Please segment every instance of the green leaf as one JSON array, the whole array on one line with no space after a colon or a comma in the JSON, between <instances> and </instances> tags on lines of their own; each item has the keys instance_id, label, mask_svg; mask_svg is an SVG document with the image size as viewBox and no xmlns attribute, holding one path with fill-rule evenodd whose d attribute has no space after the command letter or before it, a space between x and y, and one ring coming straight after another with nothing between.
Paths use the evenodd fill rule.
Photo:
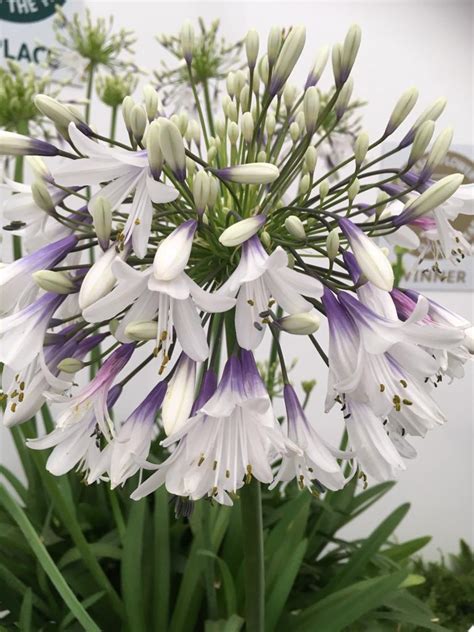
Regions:
<instances>
[{"instance_id":1,"label":"green leaf","mask_svg":"<svg viewBox=\"0 0 474 632\"><path fill-rule=\"evenodd\" d=\"M367 565L380 548L398 526L409 510L410 505L407 503L398 508L383 521L363 543L359 549L352 555L348 563L344 566L342 571L335 576L327 585L321 593L325 595L332 591L342 588L350 583L361 575L365 570Z\"/></svg>"},{"instance_id":2,"label":"green leaf","mask_svg":"<svg viewBox=\"0 0 474 632\"><path fill-rule=\"evenodd\" d=\"M19 526L39 562L48 576L63 600L73 615L81 624L87 630L93 632L100 632L100 628L95 623L77 599L66 582L46 549L37 534L34 528L23 511L8 494L3 485L0 485L0 502Z\"/></svg>"},{"instance_id":3,"label":"green leaf","mask_svg":"<svg viewBox=\"0 0 474 632\"><path fill-rule=\"evenodd\" d=\"M153 554L154 562L153 569L154 573L153 580L153 623L155 632L161 632L168 628L170 589L170 574L171 570L170 553L169 510L169 500L167 492L164 485L154 492L155 505L153 515Z\"/></svg>"},{"instance_id":4,"label":"green leaf","mask_svg":"<svg viewBox=\"0 0 474 632\"><path fill-rule=\"evenodd\" d=\"M146 632L144 609L142 567L142 542L146 505L146 500L132 502L124 540L121 569L121 583L127 621L129 630L135 632Z\"/></svg>"},{"instance_id":5,"label":"green leaf","mask_svg":"<svg viewBox=\"0 0 474 632\"><path fill-rule=\"evenodd\" d=\"M232 575L228 566L224 560L213 553L209 551L199 551L199 554L211 557L217 561L221 575L223 591L224 591L224 598L226 606L227 616L229 617L237 612L237 601L235 585Z\"/></svg>"},{"instance_id":6,"label":"green leaf","mask_svg":"<svg viewBox=\"0 0 474 632\"><path fill-rule=\"evenodd\" d=\"M32 591L29 587L25 593L22 603L19 616L19 627L21 632L32 632L32 610L33 606Z\"/></svg>"},{"instance_id":7,"label":"green leaf","mask_svg":"<svg viewBox=\"0 0 474 632\"><path fill-rule=\"evenodd\" d=\"M15 491L17 493L23 504L26 504L27 490L25 486L21 482L13 473L4 466L0 465L0 474L5 478Z\"/></svg>"},{"instance_id":8,"label":"green leaf","mask_svg":"<svg viewBox=\"0 0 474 632\"><path fill-rule=\"evenodd\" d=\"M266 624L265 628L266 632L273 632L283 610L299 570L305 554L307 546L307 540L302 540L293 550L291 555L287 561L286 567L282 569L267 600L266 607Z\"/></svg>"},{"instance_id":9,"label":"green leaf","mask_svg":"<svg viewBox=\"0 0 474 632\"><path fill-rule=\"evenodd\" d=\"M365 614L377 608L384 603L386 597L396 591L407 575L407 571L400 571L391 575L364 580L331 594L305 610L291 621L289 628L293 632L314 632L318 630L326 632L339 632L346 629L351 624L357 621Z\"/></svg>"},{"instance_id":10,"label":"green leaf","mask_svg":"<svg viewBox=\"0 0 474 632\"><path fill-rule=\"evenodd\" d=\"M239 632L242 628L245 621L240 617L234 613L230 618L226 620L212 621L205 621L205 632Z\"/></svg>"},{"instance_id":11,"label":"green leaf","mask_svg":"<svg viewBox=\"0 0 474 632\"><path fill-rule=\"evenodd\" d=\"M106 595L105 591L100 591L88 597L82 602L82 606L86 609L90 608L90 607L96 603L105 595ZM65 629L66 631L72 622L73 618L72 613L68 613L60 623L60 630Z\"/></svg>"},{"instance_id":12,"label":"green leaf","mask_svg":"<svg viewBox=\"0 0 474 632\"><path fill-rule=\"evenodd\" d=\"M431 536L424 536L396 545L390 547L382 552L384 556L395 562L400 562L408 558L428 544L432 540Z\"/></svg>"},{"instance_id":13,"label":"green leaf","mask_svg":"<svg viewBox=\"0 0 474 632\"><path fill-rule=\"evenodd\" d=\"M404 580L400 586L402 588L407 588L420 585L424 583L426 581L424 577L420 575L413 574L409 574L405 580Z\"/></svg>"},{"instance_id":14,"label":"green leaf","mask_svg":"<svg viewBox=\"0 0 474 632\"><path fill-rule=\"evenodd\" d=\"M119 547L107 543L97 542L89 545L90 549L98 559L103 557L113 559L120 560L122 553ZM63 569L70 564L82 560L81 553L77 547L74 547L67 551L58 562L58 568L62 570Z\"/></svg>"},{"instance_id":15,"label":"green leaf","mask_svg":"<svg viewBox=\"0 0 474 632\"><path fill-rule=\"evenodd\" d=\"M0 578L5 586L8 586L12 591L16 592L20 595L24 595L28 588L24 582L22 581L4 565L0 563ZM33 603L36 608L46 614L48 614L48 607L43 600L33 594Z\"/></svg>"},{"instance_id":16,"label":"green leaf","mask_svg":"<svg viewBox=\"0 0 474 632\"><path fill-rule=\"evenodd\" d=\"M428 618L422 615L401 613L382 612L378 616L379 619L386 620L390 620L396 622L399 626L400 630L400 624L405 623L417 626L417 630L421 628L432 630L436 632L451 632L453 631L435 623Z\"/></svg>"}]
</instances>

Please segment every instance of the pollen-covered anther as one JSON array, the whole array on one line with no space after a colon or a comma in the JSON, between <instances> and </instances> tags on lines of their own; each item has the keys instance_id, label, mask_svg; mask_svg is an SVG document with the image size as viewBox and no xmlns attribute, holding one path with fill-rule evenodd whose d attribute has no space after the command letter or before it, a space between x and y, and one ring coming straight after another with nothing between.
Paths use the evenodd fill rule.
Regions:
<instances>
[{"instance_id":1,"label":"pollen-covered anther","mask_svg":"<svg viewBox=\"0 0 474 632\"><path fill-rule=\"evenodd\" d=\"M199 459L198 463L197 464L199 468L203 463L205 459L205 456L202 454Z\"/></svg>"},{"instance_id":2,"label":"pollen-covered anther","mask_svg":"<svg viewBox=\"0 0 474 632\"><path fill-rule=\"evenodd\" d=\"M251 482L252 478L252 468L251 464L248 464L246 470L247 473L245 479L246 484L248 484Z\"/></svg>"},{"instance_id":3,"label":"pollen-covered anther","mask_svg":"<svg viewBox=\"0 0 474 632\"><path fill-rule=\"evenodd\" d=\"M250 299L248 299L247 302L249 305L253 307L255 304L254 300Z\"/></svg>"}]
</instances>

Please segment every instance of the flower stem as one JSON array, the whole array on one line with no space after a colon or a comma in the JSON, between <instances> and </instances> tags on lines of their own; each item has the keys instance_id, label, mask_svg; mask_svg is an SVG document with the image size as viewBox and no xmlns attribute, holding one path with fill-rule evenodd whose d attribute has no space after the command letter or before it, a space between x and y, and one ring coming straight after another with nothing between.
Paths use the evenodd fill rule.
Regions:
<instances>
[{"instance_id":1,"label":"flower stem","mask_svg":"<svg viewBox=\"0 0 474 632\"><path fill-rule=\"evenodd\" d=\"M265 619L265 588L264 553L261 495L260 483L254 478L250 484L245 485L240 492L244 562L245 592L246 596L245 607L246 632L263 632Z\"/></svg>"}]
</instances>

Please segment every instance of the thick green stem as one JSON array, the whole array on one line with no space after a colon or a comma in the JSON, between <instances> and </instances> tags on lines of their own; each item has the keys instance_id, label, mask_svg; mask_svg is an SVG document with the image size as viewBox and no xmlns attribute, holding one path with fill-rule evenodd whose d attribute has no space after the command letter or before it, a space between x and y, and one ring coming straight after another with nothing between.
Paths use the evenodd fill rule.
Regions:
<instances>
[{"instance_id":1,"label":"thick green stem","mask_svg":"<svg viewBox=\"0 0 474 632\"><path fill-rule=\"evenodd\" d=\"M91 62L88 69L88 76L86 97L87 101L85 111L85 121L88 125L90 121L91 103L92 96L93 90L93 85L94 73L95 67Z\"/></svg>"},{"instance_id":2,"label":"thick green stem","mask_svg":"<svg viewBox=\"0 0 474 632\"><path fill-rule=\"evenodd\" d=\"M116 129L117 117L118 107L116 106L112 108L111 114L110 133L110 138L112 141L115 140Z\"/></svg>"},{"instance_id":3,"label":"thick green stem","mask_svg":"<svg viewBox=\"0 0 474 632\"><path fill-rule=\"evenodd\" d=\"M24 179L24 156L17 156L15 161L14 180L22 183ZM21 238L17 236L13 236L13 252L14 260L21 258L22 254ZM28 135L29 131L28 121L20 120L17 126L17 131L19 134Z\"/></svg>"},{"instance_id":4,"label":"thick green stem","mask_svg":"<svg viewBox=\"0 0 474 632\"><path fill-rule=\"evenodd\" d=\"M245 485L240 492L244 562L245 594L245 608L246 632L263 632L265 621L265 587L264 552L261 494L260 483L254 478L250 484Z\"/></svg>"}]
</instances>

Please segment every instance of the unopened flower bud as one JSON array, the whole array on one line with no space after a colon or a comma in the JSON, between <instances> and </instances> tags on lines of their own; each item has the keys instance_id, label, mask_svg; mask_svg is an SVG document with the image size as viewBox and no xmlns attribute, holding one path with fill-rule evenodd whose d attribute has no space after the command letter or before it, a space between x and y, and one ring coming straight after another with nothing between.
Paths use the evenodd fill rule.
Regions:
<instances>
[{"instance_id":1,"label":"unopened flower bud","mask_svg":"<svg viewBox=\"0 0 474 632\"><path fill-rule=\"evenodd\" d=\"M415 105L418 97L418 92L416 88L412 87L405 92L398 100L393 110L383 136L385 137L391 134L400 126L410 113Z\"/></svg>"},{"instance_id":2,"label":"unopened flower bud","mask_svg":"<svg viewBox=\"0 0 474 632\"><path fill-rule=\"evenodd\" d=\"M130 114L130 122L132 133L137 143L141 143L146 128L147 122L147 115L145 110L142 106L137 104L133 108Z\"/></svg>"},{"instance_id":3,"label":"unopened flower bud","mask_svg":"<svg viewBox=\"0 0 474 632\"><path fill-rule=\"evenodd\" d=\"M272 164L266 162L264 163L250 163L223 168L216 171L216 174L222 179L242 184L265 184L270 183L277 179L279 175L279 168Z\"/></svg>"},{"instance_id":4,"label":"unopened flower bud","mask_svg":"<svg viewBox=\"0 0 474 632\"><path fill-rule=\"evenodd\" d=\"M343 44L341 61L342 81L344 82L348 79L356 58L360 46L361 38L361 30L359 26L354 23L349 29Z\"/></svg>"},{"instance_id":5,"label":"unopened flower bud","mask_svg":"<svg viewBox=\"0 0 474 632\"><path fill-rule=\"evenodd\" d=\"M429 120L436 121L444 110L447 102L445 98L440 98L422 112L409 131L402 140L399 145L402 148L408 146L413 141L415 133L424 122Z\"/></svg>"},{"instance_id":6,"label":"unopened flower bud","mask_svg":"<svg viewBox=\"0 0 474 632\"><path fill-rule=\"evenodd\" d=\"M249 144L252 140L254 132L254 121L251 112L245 112L242 116L240 123L242 133L244 140Z\"/></svg>"},{"instance_id":7,"label":"unopened flower bud","mask_svg":"<svg viewBox=\"0 0 474 632\"><path fill-rule=\"evenodd\" d=\"M203 171L199 171L194 177L193 182L193 189L192 187L193 194L196 210L201 215L204 211L208 202L210 191L210 181L207 173Z\"/></svg>"},{"instance_id":8,"label":"unopened flower bud","mask_svg":"<svg viewBox=\"0 0 474 632\"><path fill-rule=\"evenodd\" d=\"M135 107L135 103L134 99L130 96L126 96L123 100L122 105L122 114L126 128L129 134L133 133L132 132L131 121L131 113L134 107Z\"/></svg>"},{"instance_id":9,"label":"unopened flower bud","mask_svg":"<svg viewBox=\"0 0 474 632\"><path fill-rule=\"evenodd\" d=\"M183 25L181 29L181 48L183 56L187 64L191 64L193 54L194 44L194 29L192 24L190 21L186 21Z\"/></svg>"},{"instance_id":10,"label":"unopened flower bud","mask_svg":"<svg viewBox=\"0 0 474 632\"><path fill-rule=\"evenodd\" d=\"M248 85L246 84L242 89L240 92L239 98L240 102L240 105L242 112L249 112L249 98L250 90Z\"/></svg>"},{"instance_id":11,"label":"unopened flower bud","mask_svg":"<svg viewBox=\"0 0 474 632\"><path fill-rule=\"evenodd\" d=\"M268 113L266 117L265 125L265 129L268 136L272 136L274 132L276 126L276 122L275 115L272 113Z\"/></svg>"},{"instance_id":12,"label":"unopened flower bud","mask_svg":"<svg viewBox=\"0 0 474 632\"><path fill-rule=\"evenodd\" d=\"M442 204L452 196L462 183L464 178L463 174L455 173L441 179L426 190L419 196L410 201L400 215L396 216L392 219L392 223L397 226L402 225L429 212Z\"/></svg>"},{"instance_id":13,"label":"unopened flower bud","mask_svg":"<svg viewBox=\"0 0 474 632\"><path fill-rule=\"evenodd\" d=\"M357 137L355 141L354 148L354 153L355 161L357 169L359 169L364 161L369 147L369 135L365 132L361 132Z\"/></svg>"},{"instance_id":14,"label":"unopened flower bud","mask_svg":"<svg viewBox=\"0 0 474 632\"><path fill-rule=\"evenodd\" d=\"M422 177L427 177L431 175L442 162L446 156L452 141L453 135L453 129L450 127L444 130L436 139L433 144L424 167Z\"/></svg>"},{"instance_id":15,"label":"unopened flower bud","mask_svg":"<svg viewBox=\"0 0 474 632\"><path fill-rule=\"evenodd\" d=\"M295 121L293 122L292 122L289 128L289 133L292 141L295 142L299 139L300 135L301 132L300 127L296 121Z\"/></svg>"},{"instance_id":16,"label":"unopened flower bud","mask_svg":"<svg viewBox=\"0 0 474 632\"><path fill-rule=\"evenodd\" d=\"M218 118L215 123L215 127L217 135L221 138L224 138L226 132L225 131L225 122L222 118Z\"/></svg>"},{"instance_id":17,"label":"unopened flower bud","mask_svg":"<svg viewBox=\"0 0 474 632\"><path fill-rule=\"evenodd\" d=\"M90 135L92 131L83 119L77 113L55 99L43 94L39 94L34 97L34 103L40 112L52 121L62 136L69 139L68 128L70 123L74 123L82 133Z\"/></svg>"},{"instance_id":18,"label":"unopened flower bud","mask_svg":"<svg viewBox=\"0 0 474 632\"><path fill-rule=\"evenodd\" d=\"M329 191L329 183L327 179L325 179L320 183L319 188L319 194L321 203L323 202L327 195Z\"/></svg>"},{"instance_id":19,"label":"unopened flower bud","mask_svg":"<svg viewBox=\"0 0 474 632\"><path fill-rule=\"evenodd\" d=\"M35 139L16 133L0 130L0 155L23 156L31 155L54 156L58 154L59 150L54 146L48 142Z\"/></svg>"},{"instance_id":20,"label":"unopened flower bud","mask_svg":"<svg viewBox=\"0 0 474 632\"><path fill-rule=\"evenodd\" d=\"M243 70L237 70L235 74L235 85L236 95L238 96L245 85L246 85L247 77Z\"/></svg>"},{"instance_id":21,"label":"unopened flower bud","mask_svg":"<svg viewBox=\"0 0 474 632\"><path fill-rule=\"evenodd\" d=\"M228 137L231 144L234 145L238 142L240 132L238 124L232 121L231 121L228 126Z\"/></svg>"},{"instance_id":22,"label":"unopened flower bud","mask_svg":"<svg viewBox=\"0 0 474 632\"><path fill-rule=\"evenodd\" d=\"M305 26L297 26L292 28L286 37L274 67L271 80L271 84L269 90L271 96L275 96L281 89L287 80L302 52L305 42Z\"/></svg>"},{"instance_id":23,"label":"unopened flower bud","mask_svg":"<svg viewBox=\"0 0 474 632\"><path fill-rule=\"evenodd\" d=\"M409 167L413 166L424 154L431 140L434 130L436 124L432 121L426 121L421 125L420 125L415 135L408 160L406 165Z\"/></svg>"},{"instance_id":24,"label":"unopened flower bud","mask_svg":"<svg viewBox=\"0 0 474 632\"><path fill-rule=\"evenodd\" d=\"M158 119L160 125L159 134L159 143L165 160L179 181L184 181L186 177L186 171L185 150L182 136L178 128L170 121L164 118Z\"/></svg>"},{"instance_id":25,"label":"unopened flower bud","mask_svg":"<svg viewBox=\"0 0 474 632\"><path fill-rule=\"evenodd\" d=\"M214 161L217 155L217 150L216 146L210 146L207 152L207 159L208 163L210 163Z\"/></svg>"},{"instance_id":26,"label":"unopened flower bud","mask_svg":"<svg viewBox=\"0 0 474 632\"><path fill-rule=\"evenodd\" d=\"M183 353L178 361L176 369L169 383L162 407L162 420L164 429L167 436L179 430L188 419L193 405L195 390L196 368L196 363Z\"/></svg>"},{"instance_id":27,"label":"unopened flower bud","mask_svg":"<svg viewBox=\"0 0 474 632\"><path fill-rule=\"evenodd\" d=\"M237 122L238 118L238 113L237 104L233 101L232 101L228 104L226 113L229 120L233 122Z\"/></svg>"},{"instance_id":28,"label":"unopened flower bud","mask_svg":"<svg viewBox=\"0 0 474 632\"><path fill-rule=\"evenodd\" d=\"M265 87L268 83L269 77L269 61L267 55L264 55L260 60L258 67L258 71L261 79Z\"/></svg>"},{"instance_id":29,"label":"unopened flower bud","mask_svg":"<svg viewBox=\"0 0 474 632\"><path fill-rule=\"evenodd\" d=\"M220 190L220 186L218 181L215 177L208 173L208 177L210 185L208 201L208 208L212 208L215 204L219 195Z\"/></svg>"},{"instance_id":30,"label":"unopened flower bud","mask_svg":"<svg viewBox=\"0 0 474 632\"><path fill-rule=\"evenodd\" d=\"M269 248L270 248L271 244L271 239L270 234L266 231L265 230L261 232L260 239L264 247Z\"/></svg>"},{"instance_id":31,"label":"unopened flower bud","mask_svg":"<svg viewBox=\"0 0 474 632\"><path fill-rule=\"evenodd\" d=\"M69 294L75 291L75 286L69 277L69 276L62 272L58 272L49 270L40 270L32 274L33 279L39 287L48 292L52 292L58 294Z\"/></svg>"},{"instance_id":32,"label":"unopened flower bud","mask_svg":"<svg viewBox=\"0 0 474 632\"><path fill-rule=\"evenodd\" d=\"M330 231L327 237L326 242L326 247L328 258L332 261L335 259L338 253L340 244L339 229L336 227Z\"/></svg>"},{"instance_id":33,"label":"unopened flower bud","mask_svg":"<svg viewBox=\"0 0 474 632\"><path fill-rule=\"evenodd\" d=\"M348 188L348 198L350 202L352 202L358 194L360 190L360 181L356 178L355 178Z\"/></svg>"},{"instance_id":34,"label":"unopened flower bud","mask_svg":"<svg viewBox=\"0 0 474 632\"><path fill-rule=\"evenodd\" d=\"M305 174L301 177L298 190L299 194L299 195L303 195L307 193L310 189L311 185L311 179L309 174Z\"/></svg>"},{"instance_id":35,"label":"unopened flower bud","mask_svg":"<svg viewBox=\"0 0 474 632\"><path fill-rule=\"evenodd\" d=\"M282 40L282 32L281 28L277 26L273 26L270 30L267 42L267 48L268 62L272 66L276 63L281 46Z\"/></svg>"},{"instance_id":36,"label":"unopened flower bud","mask_svg":"<svg viewBox=\"0 0 474 632\"><path fill-rule=\"evenodd\" d=\"M102 196L99 196L92 199L89 203L88 207L93 219L94 229L98 238L100 246L104 250L108 249L110 236L112 228L112 209L111 204L108 199Z\"/></svg>"},{"instance_id":37,"label":"unopened flower bud","mask_svg":"<svg viewBox=\"0 0 474 632\"><path fill-rule=\"evenodd\" d=\"M258 33L254 28L248 31L245 41L245 45L248 65L252 70L255 66L259 49L259 37Z\"/></svg>"},{"instance_id":38,"label":"unopened flower bud","mask_svg":"<svg viewBox=\"0 0 474 632\"><path fill-rule=\"evenodd\" d=\"M320 319L317 314L309 312L293 314L283 317L277 321L278 326L283 330L294 335L309 335L317 331L320 326Z\"/></svg>"},{"instance_id":39,"label":"unopened flower bud","mask_svg":"<svg viewBox=\"0 0 474 632\"><path fill-rule=\"evenodd\" d=\"M177 122L176 124L183 138L186 133L188 126L189 122L189 118L187 112L183 110L179 113L178 117Z\"/></svg>"},{"instance_id":40,"label":"unopened flower bud","mask_svg":"<svg viewBox=\"0 0 474 632\"><path fill-rule=\"evenodd\" d=\"M187 175L188 177L192 177L196 171L196 164L191 158L187 157L186 158L186 169Z\"/></svg>"},{"instance_id":41,"label":"unopened flower bud","mask_svg":"<svg viewBox=\"0 0 474 632\"><path fill-rule=\"evenodd\" d=\"M72 357L67 357L60 361L57 365L57 369L61 372L69 374L74 374L79 371L84 367L84 363L77 359Z\"/></svg>"},{"instance_id":42,"label":"unopened flower bud","mask_svg":"<svg viewBox=\"0 0 474 632\"><path fill-rule=\"evenodd\" d=\"M50 193L44 181L39 179L37 179L32 183L31 188L31 192L33 200L38 207L44 211L49 214L53 214L55 211L55 206Z\"/></svg>"},{"instance_id":43,"label":"unopened flower bud","mask_svg":"<svg viewBox=\"0 0 474 632\"><path fill-rule=\"evenodd\" d=\"M299 240L306 240L306 234L304 226L302 222L299 217L293 215L285 218L285 227L289 234Z\"/></svg>"},{"instance_id":44,"label":"unopened flower bud","mask_svg":"<svg viewBox=\"0 0 474 632\"><path fill-rule=\"evenodd\" d=\"M337 117L339 121L345 113L349 105L350 100L352 95L353 87L353 83L352 78L349 78L344 84L341 89L337 98L334 106Z\"/></svg>"},{"instance_id":45,"label":"unopened flower bud","mask_svg":"<svg viewBox=\"0 0 474 632\"><path fill-rule=\"evenodd\" d=\"M163 156L160 143L160 133L158 121L153 121L149 126L147 131L146 138L147 155L150 169L154 179L158 180L160 177L163 165Z\"/></svg>"},{"instance_id":46,"label":"unopened flower bud","mask_svg":"<svg viewBox=\"0 0 474 632\"><path fill-rule=\"evenodd\" d=\"M290 111L296 99L297 93L297 87L293 84L286 84L286 85L283 91L283 101L287 110Z\"/></svg>"},{"instance_id":47,"label":"unopened flower bud","mask_svg":"<svg viewBox=\"0 0 474 632\"><path fill-rule=\"evenodd\" d=\"M342 77L342 45L338 43L333 45L331 54L333 74L336 86L339 90L343 84Z\"/></svg>"},{"instance_id":48,"label":"unopened flower bud","mask_svg":"<svg viewBox=\"0 0 474 632\"><path fill-rule=\"evenodd\" d=\"M234 247L246 241L258 232L262 227L266 220L266 216L262 215L257 215L252 217L239 221L225 229L219 238L219 242L226 247Z\"/></svg>"},{"instance_id":49,"label":"unopened flower bud","mask_svg":"<svg viewBox=\"0 0 474 632\"><path fill-rule=\"evenodd\" d=\"M313 173L316 167L317 161L317 149L313 146L311 146L306 149L304 160L304 164L306 168L309 173Z\"/></svg>"},{"instance_id":50,"label":"unopened flower bud","mask_svg":"<svg viewBox=\"0 0 474 632\"><path fill-rule=\"evenodd\" d=\"M236 92L236 88L235 73L233 72L229 72L226 79L226 88L229 95L232 99L235 96Z\"/></svg>"},{"instance_id":51,"label":"unopened flower bud","mask_svg":"<svg viewBox=\"0 0 474 632\"><path fill-rule=\"evenodd\" d=\"M384 191L380 191L377 195L375 206L376 206L375 213L376 217L380 217L384 210L385 210L387 202L389 199L389 195Z\"/></svg>"},{"instance_id":52,"label":"unopened flower bud","mask_svg":"<svg viewBox=\"0 0 474 632\"><path fill-rule=\"evenodd\" d=\"M329 55L329 48L330 47L326 46L318 51L313 67L308 76L306 81L305 88L306 89L317 84L321 77L327 63Z\"/></svg>"},{"instance_id":53,"label":"unopened flower bud","mask_svg":"<svg viewBox=\"0 0 474 632\"><path fill-rule=\"evenodd\" d=\"M313 134L316 128L320 105L319 93L315 87L310 87L305 92L303 104L304 118L306 130L309 135Z\"/></svg>"},{"instance_id":54,"label":"unopened flower bud","mask_svg":"<svg viewBox=\"0 0 474 632\"><path fill-rule=\"evenodd\" d=\"M159 101L158 95L155 89L152 85L146 85L143 89L145 108L148 119L150 122L154 120L158 111Z\"/></svg>"},{"instance_id":55,"label":"unopened flower bud","mask_svg":"<svg viewBox=\"0 0 474 632\"><path fill-rule=\"evenodd\" d=\"M28 166L32 171L36 179L43 180L52 183L53 179L50 171L44 162L40 157L36 156L26 156L25 161Z\"/></svg>"},{"instance_id":56,"label":"unopened flower bud","mask_svg":"<svg viewBox=\"0 0 474 632\"><path fill-rule=\"evenodd\" d=\"M139 341L156 340L157 336L157 327L158 329L157 321L135 321L128 324L125 328L124 335L129 339L135 341Z\"/></svg>"},{"instance_id":57,"label":"unopened flower bud","mask_svg":"<svg viewBox=\"0 0 474 632\"><path fill-rule=\"evenodd\" d=\"M120 324L120 321L117 319L115 318L110 321L108 326L109 328L110 333L115 337L117 331Z\"/></svg>"}]
</instances>

